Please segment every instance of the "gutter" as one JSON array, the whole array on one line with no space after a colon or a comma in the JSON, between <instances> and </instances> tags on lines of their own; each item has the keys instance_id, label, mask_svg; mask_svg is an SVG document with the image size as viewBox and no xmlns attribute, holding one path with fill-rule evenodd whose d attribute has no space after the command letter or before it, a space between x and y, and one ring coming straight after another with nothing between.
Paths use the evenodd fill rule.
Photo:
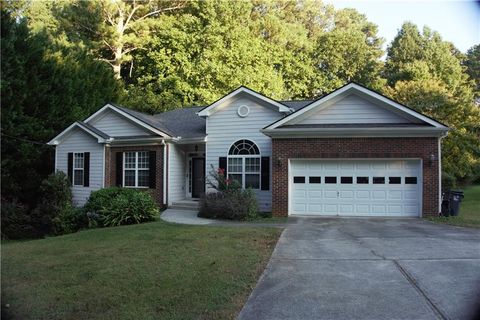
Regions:
<instances>
[{"instance_id":1,"label":"gutter","mask_svg":"<svg viewBox=\"0 0 480 320\"><path fill-rule=\"evenodd\" d=\"M260 131L269 137L284 138L335 137L437 137L444 136L448 133L448 129L440 128L432 128L410 128L406 130L387 128L365 128L361 129L355 128L350 129L342 128L311 128L307 129L303 128L265 129Z\"/></svg>"}]
</instances>

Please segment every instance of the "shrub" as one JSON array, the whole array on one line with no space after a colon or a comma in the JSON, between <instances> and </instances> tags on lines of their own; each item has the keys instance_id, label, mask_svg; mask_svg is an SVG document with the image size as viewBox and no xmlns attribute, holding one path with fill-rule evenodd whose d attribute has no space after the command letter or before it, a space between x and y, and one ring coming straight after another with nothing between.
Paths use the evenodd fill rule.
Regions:
<instances>
[{"instance_id":1,"label":"shrub","mask_svg":"<svg viewBox=\"0 0 480 320\"><path fill-rule=\"evenodd\" d=\"M238 182L225 179L223 170L220 169L216 171L212 170L210 174L214 182L209 181L209 184L217 191L206 194L202 197L199 215L199 217L235 220L243 220L253 218L257 215L257 202L254 192L250 189L242 190Z\"/></svg>"},{"instance_id":2,"label":"shrub","mask_svg":"<svg viewBox=\"0 0 480 320\"><path fill-rule=\"evenodd\" d=\"M31 213L32 222L36 229L43 234L51 234L58 235L75 232L87 226L87 221L86 216L83 210L73 208L71 200L72 195L71 190L70 183L64 172L57 172L48 176L42 183L40 189L41 197L41 201L37 207Z\"/></svg>"},{"instance_id":3,"label":"shrub","mask_svg":"<svg viewBox=\"0 0 480 320\"><path fill-rule=\"evenodd\" d=\"M100 226L115 226L132 224L136 224L148 221L152 221L159 212L157 205L149 193L133 189L113 187L92 192L90 197L85 206L85 210L88 211L89 224L91 227Z\"/></svg>"},{"instance_id":4,"label":"shrub","mask_svg":"<svg viewBox=\"0 0 480 320\"><path fill-rule=\"evenodd\" d=\"M1 216L1 235L2 239L15 239L34 238L40 236L33 226L32 227L31 219L28 208L24 205L20 203L15 200L7 201L6 199L2 199Z\"/></svg>"},{"instance_id":5,"label":"shrub","mask_svg":"<svg viewBox=\"0 0 480 320\"><path fill-rule=\"evenodd\" d=\"M89 198L87 202L84 207L85 211L91 213L98 213L104 208L108 206L114 198L115 198L125 190L132 190L130 189L126 189L118 187L109 187L91 193Z\"/></svg>"}]
</instances>

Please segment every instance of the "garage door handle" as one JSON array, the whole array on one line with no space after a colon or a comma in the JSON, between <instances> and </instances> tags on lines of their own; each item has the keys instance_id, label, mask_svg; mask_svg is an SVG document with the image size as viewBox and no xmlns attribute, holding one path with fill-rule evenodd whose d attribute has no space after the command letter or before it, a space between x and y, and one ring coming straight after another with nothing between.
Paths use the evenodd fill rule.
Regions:
<instances>
[{"instance_id":1,"label":"garage door handle","mask_svg":"<svg viewBox=\"0 0 480 320\"><path fill-rule=\"evenodd\" d=\"M339 191L337 191L337 198L339 198Z\"/></svg>"}]
</instances>

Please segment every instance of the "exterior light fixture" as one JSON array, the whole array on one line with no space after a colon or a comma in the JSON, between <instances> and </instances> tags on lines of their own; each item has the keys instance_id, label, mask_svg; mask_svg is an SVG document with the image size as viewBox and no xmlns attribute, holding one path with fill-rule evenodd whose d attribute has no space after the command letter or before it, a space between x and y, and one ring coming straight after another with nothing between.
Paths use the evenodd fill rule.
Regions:
<instances>
[{"instance_id":1,"label":"exterior light fixture","mask_svg":"<svg viewBox=\"0 0 480 320\"><path fill-rule=\"evenodd\" d=\"M431 168L436 160L436 156L434 154L430 154L429 159L429 165Z\"/></svg>"},{"instance_id":2,"label":"exterior light fixture","mask_svg":"<svg viewBox=\"0 0 480 320\"><path fill-rule=\"evenodd\" d=\"M282 166L282 162L284 160L280 157L278 157L276 163L278 167L281 167Z\"/></svg>"}]
</instances>

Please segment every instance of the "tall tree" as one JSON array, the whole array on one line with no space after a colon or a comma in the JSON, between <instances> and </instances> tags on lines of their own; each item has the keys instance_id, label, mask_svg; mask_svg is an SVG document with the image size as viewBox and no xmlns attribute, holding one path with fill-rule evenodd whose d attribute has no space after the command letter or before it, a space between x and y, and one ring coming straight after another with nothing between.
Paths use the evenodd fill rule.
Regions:
<instances>
[{"instance_id":1,"label":"tall tree","mask_svg":"<svg viewBox=\"0 0 480 320\"><path fill-rule=\"evenodd\" d=\"M157 112L181 106L210 103L231 90L241 85L245 85L277 98L281 98L284 93L282 76L275 66L275 53L273 47L255 34L250 17L253 9L251 2L198 1L190 3L184 14L164 18L152 28L152 35L148 44L149 50L136 53L137 67L134 71L134 82L129 86L130 96L130 103L153 112Z\"/></svg>"},{"instance_id":2,"label":"tall tree","mask_svg":"<svg viewBox=\"0 0 480 320\"><path fill-rule=\"evenodd\" d=\"M83 50L67 48L59 49L57 44L51 44L49 36L40 32L32 34L23 19L12 19L6 11L1 10L1 49L2 63L1 84L2 107L1 118L2 122L1 167L3 197L18 197L23 203L34 204L41 180L53 170L53 150L45 143L72 122L84 118L110 100L117 100L121 92L121 87L115 79L109 67L100 62L96 61Z\"/></svg>"},{"instance_id":3,"label":"tall tree","mask_svg":"<svg viewBox=\"0 0 480 320\"><path fill-rule=\"evenodd\" d=\"M57 37L62 33L69 42L84 46L98 59L107 63L111 66L117 79L122 78L122 69L125 63L132 61L132 53L136 50L143 48L144 39L148 38L151 24L163 14L171 13L186 6L187 0L93 0L89 1L79 0L53 0L51 1L32 1L28 3L25 13L29 19L33 30L46 28L57 33ZM127 66L126 75L129 71Z\"/></svg>"},{"instance_id":4,"label":"tall tree","mask_svg":"<svg viewBox=\"0 0 480 320\"><path fill-rule=\"evenodd\" d=\"M443 167L447 175L453 176L458 180L466 180L475 179L480 173L480 145L478 141L480 134L480 111L474 104L474 90L462 65L458 52L451 43L443 41L438 33L425 27L422 34L416 26L410 23L405 23L389 47L386 62L385 73L389 86L386 90L387 94L417 110L446 123L452 130L443 142Z\"/></svg>"},{"instance_id":5,"label":"tall tree","mask_svg":"<svg viewBox=\"0 0 480 320\"><path fill-rule=\"evenodd\" d=\"M332 30L324 33L317 39L314 51L314 62L317 76L317 82L313 87L323 89L320 94L327 92L339 87L347 82L354 81L375 89L379 89L383 86L383 82L380 77L380 73L382 65L380 58L384 55L381 47L384 40L377 35L378 29L376 25L368 21L365 15L359 13L353 9L344 9L336 12L334 16Z\"/></svg>"},{"instance_id":6,"label":"tall tree","mask_svg":"<svg viewBox=\"0 0 480 320\"><path fill-rule=\"evenodd\" d=\"M476 98L480 100L480 43L471 48L467 51L466 58L464 63L466 67L466 72L475 83L475 94ZM477 102L480 104L480 101Z\"/></svg>"}]
</instances>

